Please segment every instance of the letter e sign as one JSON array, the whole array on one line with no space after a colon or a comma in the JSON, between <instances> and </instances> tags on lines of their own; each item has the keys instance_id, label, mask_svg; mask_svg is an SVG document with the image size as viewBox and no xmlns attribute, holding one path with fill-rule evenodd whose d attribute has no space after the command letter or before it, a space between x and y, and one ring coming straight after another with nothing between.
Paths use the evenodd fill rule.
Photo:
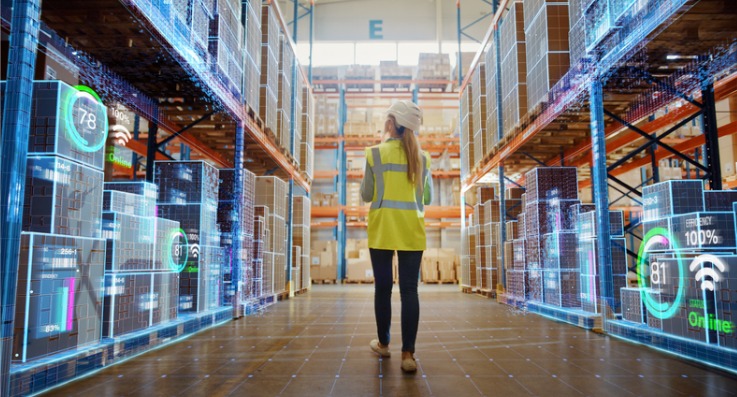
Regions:
<instances>
[{"instance_id":1,"label":"letter e sign","mask_svg":"<svg viewBox=\"0 0 737 397\"><path fill-rule=\"evenodd\" d=\"M383 20L369 20L369 39L374 40L378 40L383 39Z\"/></svg>"}]
</instances>

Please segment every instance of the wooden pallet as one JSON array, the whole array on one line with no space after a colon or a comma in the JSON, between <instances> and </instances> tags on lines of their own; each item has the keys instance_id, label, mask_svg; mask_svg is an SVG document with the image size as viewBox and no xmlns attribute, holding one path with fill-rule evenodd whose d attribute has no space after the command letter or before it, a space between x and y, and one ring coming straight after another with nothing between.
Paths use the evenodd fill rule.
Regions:
<instances>
[{"instance_id":1,"label":"wooden pallet","mask_svg":"<svg viewBox=\"0 0 737 397\"><path fill-rule=\"evenodd\" d=\"M276 144L277 141L276 136L269 126L266 126L263 130L267 137L268 137Z\"/></svg>"},{"instance_id":2,"label":"wooden pallet","mask_svg":"<svg viewBox=\"0 0 737 397\"><path fill-rule=\"evenodd\" d=\"M258 116L258 112L254 109L248 104L246 103L245 105L247 113L250 118L255 120Z\"/></svg>"},{"instance_id":3,"label":"wooden pallet","mask_svg":"<svg viewBox=\"0 0 737 397\"><path fill-rule=\"evenodd\" d=\"M496 299L496 291L489 290L485 289L478 289L474 292L478 295L484 296L484 297Z\"/></svg>"},{"instance_id":4,"label":"wooden pallet","mask_svg":"<svg viewBox=\"0 0 737 397\"><path fill-rule=\"evenodd\" d=\"M289 298L289 292L287 291L283 292L282 292L277 295L277 301L281 301L285 300Z\"/></svg>"},{"instance_id":5,"label":"wooden pallet","mask_svg":"<svg viewBox=\"0 0 737 397\"><path fill-rule=\"evenodd\" d=\"M336 279L313 279L312 282L312 284L335 284L337 283Z\"/></svg>"},{"instance_id":6,"label":"wooden pallet","mask_svg":"<svg viewBox=\"0 0 737 397\"><path fill-rule=\"evenodd\" d=\"M305 293L309 290L305 288L304 288L296 291L295 292L295 296L304 294Z\"/></svg>"},{"instance_id":7,"label":"wooden pallet","mask_svg":"<svg viewBox=\"0 0 737 397\"><path fill-rule=\"evenodd\" d=\"M474 293L474 289L470 287L463 286L462 288L462 292L465 293L470 294Z\"/></svg>"},{"instance_id":8,"label":"wooden pallet","mask_svg":"<svg viewBox=\"0 0 737 397\"><path fill-rule=\"evenodd\" d=\"M457 280L426 280L422 282L426 284L456 284L457 282Z\"/></svg>"},{"instance_id":9,"label":"wooden pallet","mask_svg":"<svg viewBox=\"0 0 737 397\"><path fill-rule=\"evenodd\" d=\"M369 279L351 280L347 279L343 281L347 284L373 284L374 282L374 280L373 279Z\"/></svg>"},{"instance_id":10,"label":"wooden pallet","mask_svg":"<svg viewBox=\"0 0 737 397\"><path fill-rule=\"evenodd\" d=\"M248 115L254 122L261 131L264 131L264 123L259 114L257 110L253 109L250 105L246 104L246 110Z\"/></svg>"}]
</instances>

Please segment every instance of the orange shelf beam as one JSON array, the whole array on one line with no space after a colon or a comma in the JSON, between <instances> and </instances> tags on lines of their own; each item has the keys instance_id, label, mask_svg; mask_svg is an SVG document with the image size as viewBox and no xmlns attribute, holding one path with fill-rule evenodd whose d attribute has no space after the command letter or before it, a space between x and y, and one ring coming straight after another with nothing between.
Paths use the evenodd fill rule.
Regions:
<instances>
[{"instance_id":1,"label":"orange shelf beam","mask_svg":"<svg viewBox=\"0 0 737 397\"><path fill-rule=\"evenodd\" d=\"M317 221L313 221L310 226L314 229L317 228L334 228L338 226L338 222L336 221L329 222L321 221L323 222Z\"/></svg>"},{"instance_id":2,"label":"orange shelf beam","mask_svg":"<svg viewBox=\"0 0 737 397\"><path fill-rule=\"evenodd\" d=\"M339 175L339 172L336 170L315 170L314 172L313 179L330 179L335 177Z\"/></svg>"},{"instance_id":3,"label":"orange shelf beam","mask_svg":"<svg viewBox=\"0 0 737 397\"><path fill-rule=\"evenodd\" d=\"M185 131L177 138L212 161L218 166L222 168L233 168L233 163L224 158L218 153L214 151L206 145ZM147 155L147 144L143 142L134 140L130 140L126 145L127 148L144 157ZM172 133L179 130L173 123L163 123L160 126ZM157 152L156 156L156 160L168 160L168 158L162 154Z\"/></svg>"},{"instance_id":4,"label":"orange shelf beam","mask_svg":"<svg viewBox=\"0 0 737 397\"><path fill-rule=\"evenodd\" d=\"M142 156L147 156L147 144L140 141L135 140L131 140L127 142L125 147L138 154ZM157 152L156 155L156 160L169 160L166 156L161 153Z\"/></svg>"},{"instance_id":5,"label":"orange shelf beam","mask_svg":"<svg viewBox=\"0 0 737 397\"><path fill-rule=\"evenodd\" d=\"M335 206L311 206L311 218L337 218L341 207Z\"/></svg>"}]
</instances>

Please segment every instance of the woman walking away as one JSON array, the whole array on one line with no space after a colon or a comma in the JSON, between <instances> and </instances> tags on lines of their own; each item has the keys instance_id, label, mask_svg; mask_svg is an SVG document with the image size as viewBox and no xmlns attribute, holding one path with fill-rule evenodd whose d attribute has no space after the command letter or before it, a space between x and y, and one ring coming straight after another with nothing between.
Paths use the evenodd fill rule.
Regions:
<instances>
[{"instance_id":1,"label":"woman walking away","mask_svg":"<svg viewBox=\"0 0 737 397\"><path fill-rule=\"evenodd\" d=\"M378 338L370 341L370 348L382 357L390 357L391 294L393 285L392 261L395 250L398 256L401 303L402 371L416 373L417 367L414 356L419 317L418 279L423 252L426 247L426 239L424 219L424 206L430 204L432 196L432 182L430 174L430 156L421 150L416 136L422 122L422 111L417 105L409 101L397 101L388 110L384 128L389 137L384 143L366 149L366 168L361 187L362 200L371 203L368 219L368 242L375 280L375 294L374 301Z\"/></svg>"}]
</instances>

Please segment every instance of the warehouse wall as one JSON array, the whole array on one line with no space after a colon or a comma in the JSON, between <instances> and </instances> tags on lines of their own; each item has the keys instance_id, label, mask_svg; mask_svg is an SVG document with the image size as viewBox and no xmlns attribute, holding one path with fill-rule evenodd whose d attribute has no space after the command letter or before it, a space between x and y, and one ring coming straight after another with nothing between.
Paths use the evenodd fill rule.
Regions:
<instances>
[{"instance_id":1,"label":"warehouse wall","mask_svg":"<svg viewBox=\"0 0 737 397\"><path fill-rule=\"evenodd\" d=\"M314 9L314 40L319 41L366 41L370 40L401 41L411 41L415 40L430 41L444 40L456 42L457 38L456 2L451 0L367 0L357 1L323 0L316 3ZM464 1L462 5L461 23L465 26L491 11L491 6L481 1ZM490 21L490 16L485 20L466 30L468 34L479 39L483 38ZM293 11L293 1L280 0L279 4L286 20L291 22ZM298 38L309 38L309 20L305 18L298 21Z\"/></svg>"}]
</instances>

